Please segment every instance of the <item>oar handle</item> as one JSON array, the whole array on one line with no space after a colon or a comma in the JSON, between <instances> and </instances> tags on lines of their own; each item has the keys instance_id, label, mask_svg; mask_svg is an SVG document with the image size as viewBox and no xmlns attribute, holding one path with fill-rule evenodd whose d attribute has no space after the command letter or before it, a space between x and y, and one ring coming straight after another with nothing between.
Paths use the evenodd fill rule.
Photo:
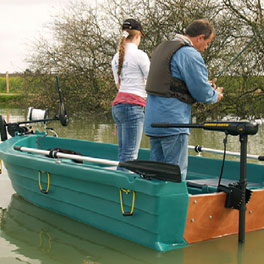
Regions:
<instances>
[{"instance_id":1,"label":"oar handle","mask_svg":"<svg viewBox=\"0 0 264 264\"><path fill-rule=\"evenodd\" d=\"M85 161L102 164L122 167L134 172L140 175L144 178L148 179L150 178L154 178L165 181L181 182L181 173L180 168L178 165L161 162L152 161L146 160L134 160L121 162L110 160L103 159L84 156L76 154L69 154L63 153L59 151L53 150L44 150L19 146L14 146L14 149L19 151L40 154L47 156L51 158L63 158L82 161Z\"/></svg>"}]
</instances>

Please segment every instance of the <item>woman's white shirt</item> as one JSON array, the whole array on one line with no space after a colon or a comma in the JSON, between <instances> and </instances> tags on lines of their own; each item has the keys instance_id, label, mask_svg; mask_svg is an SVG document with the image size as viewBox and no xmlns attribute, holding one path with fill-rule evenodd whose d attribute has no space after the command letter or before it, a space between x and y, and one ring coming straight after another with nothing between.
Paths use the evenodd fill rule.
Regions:
<instances>
[{"instance_id":1,"label":"woman's white shirt","mask_svg":"<svg viewBox=\"0 0 264 264\"><path fill-rule=\"evenodd\" d=\"M146 83L150 65L150 61L148 55L137 47L137 45L133 43L126 43L126 47L123 66L121 72L121 79L119 92L130 93L146 98L147 96L145 89ZM118 77L117 73L118 69L118 62L119 52L113 57L112 64L112 69L114 77L115 83L118 84Z\"/></svg>"}]
</instances>

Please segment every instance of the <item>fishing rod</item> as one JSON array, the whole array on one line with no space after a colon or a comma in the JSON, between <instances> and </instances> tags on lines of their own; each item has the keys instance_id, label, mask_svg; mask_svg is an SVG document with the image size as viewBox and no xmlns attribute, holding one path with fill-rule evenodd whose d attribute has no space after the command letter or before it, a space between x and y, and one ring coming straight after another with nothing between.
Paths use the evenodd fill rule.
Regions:
<instances>
[{"instance_id":1,"label":"fishing rod","mask_svg":"<svg viewBox=\"0 0 264 264\"><path fill-rule=\"evenodd\" d=\"M24 134L28 133L28 128L25 126L19 126L22 125L28 125L34 123L42 123L46 124L46 122L59 120L63 126L67 126L68 122L68 116L63 102L61 89L60 86L59 78L60 77L56 76L56 80L57 88L59 96L59 107L58 114L56 115L52 118L47 118L47 116L48 110L34 109L33 107L29 107L27 117L27 121L24 121L12 123L6 123L1 114L0 117L0 129L1 141L3 141L7 140L7 132L13 137L17 133Z\"/></svg>"},{"instance_id":2,"label":"fishing rod","mask_svg":"<svg viewBox=\"0 0 264 264\"><path fill-rule=\"evenodd\" d=\"M62 97L62 93L60 85L59 77L57 76L56 75L56 80L57 88L59 96L59 110L58 117L60 121L63 126L67 126L68 121L68 117L63 101Z\"/></svg>"},{"instance_id":3,"label":"fishing rod","mask_svg":"<svg viewBox=\"0 0 264 264\"><path fill-rule=\"evenodd\" d=\"M53 117L55 118L47 118L48 112L48 110L34 109L36 108L30 107L29 106L27 117L27 121L22 121L14 123L18 125L24 124L28 124L41 122L45 123L49 121L54 121L59 120L63 126L67 126L68 120L68 118L66 110L63 102L62 95L62 90L61 92L59 77L57 76L56 75L57 92L58 90L59 100L59 107L58 114ZM8 124L6 125L10 125L12 124Z\"/></svg>"},{"instance_id":4,"label":"fishing rod","mask_svg":"<svg viewBox=\"0 0 264 264\"><path fill-rule=\"evenodd\" d=\"M261 31L258 32L248 43L233 59L221 72L217 74L217 75L213 80L212 82L215 83L217 79L223 75L223 73L225 73L232 64L237 61L240 56L247 50L258 37L262 37L261 36L264 30L264 28L262 28Z\"/></svg>"}]
</instances>

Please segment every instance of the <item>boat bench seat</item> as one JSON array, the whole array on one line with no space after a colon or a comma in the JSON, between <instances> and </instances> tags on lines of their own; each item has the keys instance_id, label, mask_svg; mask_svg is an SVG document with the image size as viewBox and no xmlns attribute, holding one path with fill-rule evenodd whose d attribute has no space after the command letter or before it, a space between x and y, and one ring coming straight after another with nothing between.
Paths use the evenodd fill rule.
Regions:
<instances>
[{"instance_id":1,"label":"boat bench seat","mask_svg":"<svg viewBox=\"0 0 264 264\"><path fill-rule=\"evenodd\" d=\"M187 180L187 186L191 188L196 188L201 189L204 194L204 192L207 193L216 192L217 190L217 189L219 178L212 178L208 179L195 179ZM254 189L263 186L261 183L255 182L249 182L248 181L247 186L250 189ZM222 178L221 181L221 185L223 185L227 186L238 181Z\"/></svg>"}]
</instances>

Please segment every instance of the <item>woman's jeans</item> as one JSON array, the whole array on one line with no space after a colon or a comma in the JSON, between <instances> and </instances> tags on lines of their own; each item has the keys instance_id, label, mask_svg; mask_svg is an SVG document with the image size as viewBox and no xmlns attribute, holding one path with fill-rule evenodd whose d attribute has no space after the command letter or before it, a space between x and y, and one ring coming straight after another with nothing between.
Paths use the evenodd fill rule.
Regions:
<instances>
[{"instance_id":1,"label":"woman's jeans","mask_svg":"<svg viewBox=\"0 0 264 264\"><path fill-rule=\"evenodd\" d=\"M165 162L179 165L181 172L183 176L183 179L186 179L188 162L188 135L186 134L178 134L176 135L160 137L150 137L150 160L154 161Z\"/></svg>"},{"instance_id":2,"label":"woman's jeans","mask_svg":"<svg viewBox=\"0 0 264 264\"><path fill-rule=\"evenodd\" d=\"M119 152L118 157L119 161L127 161L137 159L139 149L142 136L144 119L144 108L143 106L128 104L120 104L113 105L112 110L112 114L114 119L117 126L117 131L119 148ZM120 169L122 168L117 168Z\"/></svg>"}]
</instances>

